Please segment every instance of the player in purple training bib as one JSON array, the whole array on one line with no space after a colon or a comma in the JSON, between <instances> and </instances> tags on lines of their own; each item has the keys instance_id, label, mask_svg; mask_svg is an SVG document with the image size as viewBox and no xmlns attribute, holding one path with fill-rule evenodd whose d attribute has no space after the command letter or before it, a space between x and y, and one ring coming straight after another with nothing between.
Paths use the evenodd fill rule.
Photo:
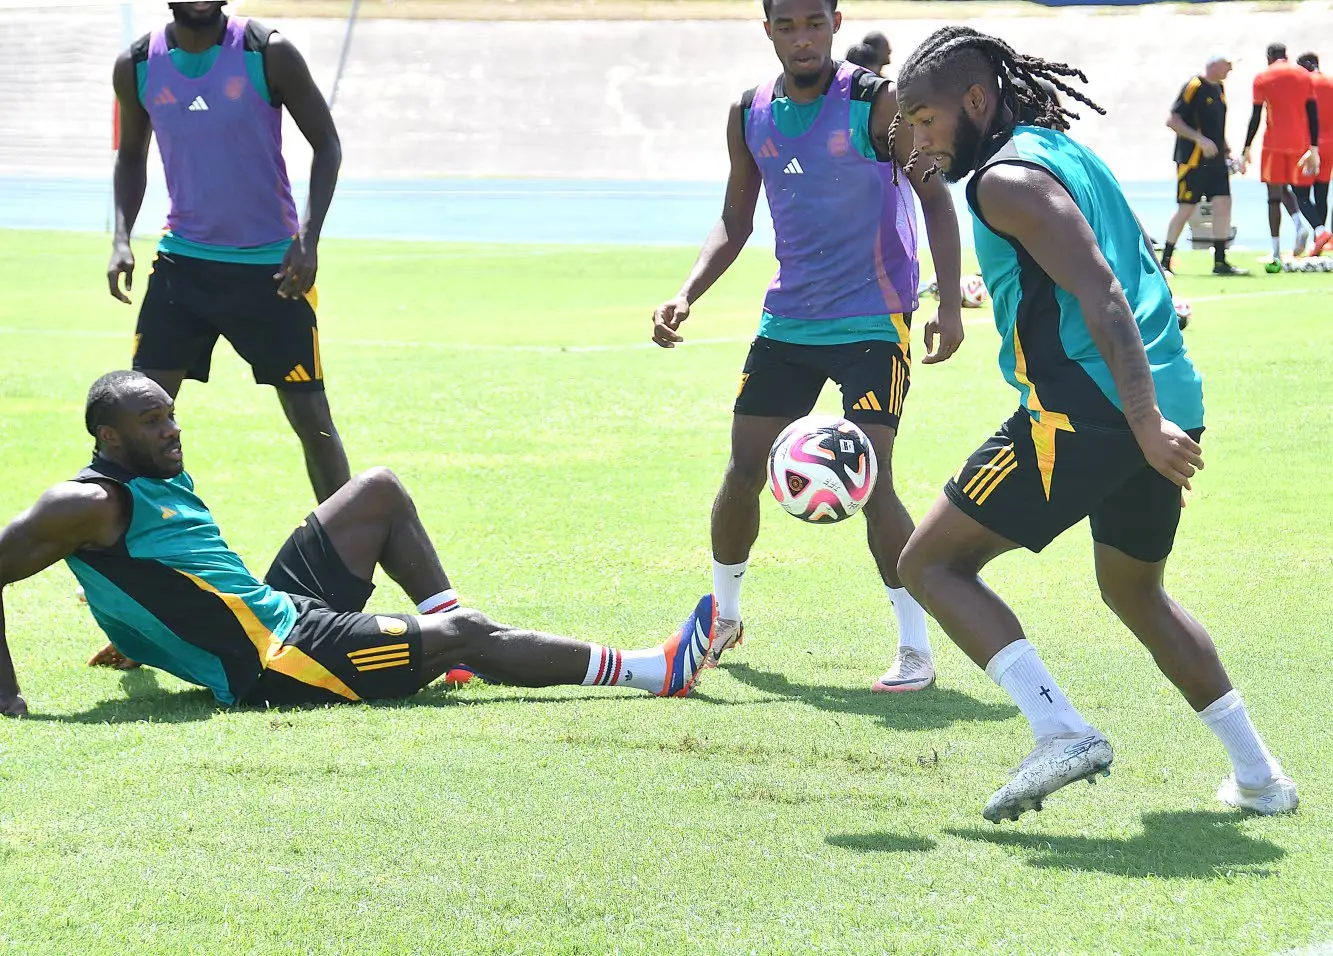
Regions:
<instances>
[{"instance_id":1,"label":"player in purple training bib","mask_svg":"<svg viewBox=\"0 0 1333 956\"><path fill-rule=\"evenodd\" d=\"M340 142L330 112L298 50L282 36L250 19L223 16L224 2L169 3L174 20L137 41L117 59L112 78L120 110L121 134L115 170L116 229L108 275L111 295L128 304L135 263L129 239L145 192L149 141L157 136L171 207L136 324L133 367L154 379L174 399L184 378L208 381L213 345L223 336L252 368L257 383L275 386L288 420L301 441L307 469L317 500L324 501L350 478L349 465L325 395L316 316L317 244L334 191L341 160ZM298 218L282 153L282 110L285 106L313 148L309 202L304 218Z\"/></svg>"},{"instance_id":2,"label":"player in purple training bib","mask_svg":"<svg viewBox=\"0 0 1333 956\"><path fill-rule=\"evenodd\" d=\"M765 28L784 70L779 77L745 93L731 110L726 131L731 164L723 212L679 293L654 312L654 342L668 349L683 340L678 330L694 302L727 270L748 240L761 184L773 217L779 267L766 295L758 333L747 356L735 405L730 461L712 512L713 584L718 613L709 648L712 662L741 638L740 589L759 526L759 502L768 451L783 427L811 411L828 379L840 385L845 417L862 427L873 442L880 465L878 485L865 508L870 549L894 607L899 629L898 653L889 671L872 685L874 691L915 691L930 686L935 676L924 611L902 586L895 566L914 524L892 488L892 450L910 380L910 322L918 306L919 271L916 202L920 202L941 292L939 313L925 324L926 364L947 360L962 342L959 228L949 192L939 180L924 181L919 173L893 174L908 162L910 141L893 154L888 135L898 111L893 84L860 67L832 60L832 42L842 20L834 0L764 0Z\"/></svg>"}]
</instances>

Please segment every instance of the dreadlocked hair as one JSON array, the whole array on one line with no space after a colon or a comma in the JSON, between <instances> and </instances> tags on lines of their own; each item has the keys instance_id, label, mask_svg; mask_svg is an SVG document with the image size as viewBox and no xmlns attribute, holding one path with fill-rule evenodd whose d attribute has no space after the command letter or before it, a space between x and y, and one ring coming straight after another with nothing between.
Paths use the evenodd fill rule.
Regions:
<instances>
[{"instance_id":1,"label":"dreadlocked hair","mask_svg":"<svg viewBox=\"0 0 1333 956\"><path fill-rule=\"evenodd\" d=\"M932 80L951 66L965 70L964 78L978 83L986 78L980 75L966 76L967 68L954 62L969 51L984 60L998 83L1001 100L1018 123L1062 131L1069 130L1069 121L1079 119L1079 115L1061 105L1057 90L1103 115L1107 111L1061 79L1070 78L1086 84L1088 79L1082 71L1067 64L1019 54L1004 41L963 26L950 26L936 31L922 43L901 68L898 79L899 91L922 81ZM894 119L888 133L889 152L894 155L896 136L903 118L900 112ZM911 172L918 158L918 151L913 150L902 171ZM933 165L924 175L928 178L940 170ZM897 183L898 168L895 160L894 179Z\"/></svg>"}]
</instances>

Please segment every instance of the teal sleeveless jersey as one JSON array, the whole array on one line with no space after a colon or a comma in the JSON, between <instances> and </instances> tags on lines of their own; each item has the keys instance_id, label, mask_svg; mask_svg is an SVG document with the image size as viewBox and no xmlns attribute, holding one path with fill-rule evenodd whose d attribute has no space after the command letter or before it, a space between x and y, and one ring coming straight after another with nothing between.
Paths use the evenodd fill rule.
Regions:
<instances>
[{"instance_id":1,"label":"teal sleeveless jersey","mask_svg":"<svg viewBox=\"0 0 1333 956\"><path fill-rule=\"evenodd\" d=\"M1004 376L1020 393L1022 403L1036 421L1066 429L1080 422L1122 428L1128 427L1110 370L1093 340L1077 299L1054 282L1019 244L991 230L977 209L977 180L990 167L1004 162L1044 168L1067 190L1089 223L1102 254L1122 286L1145 346L1162 415L1185 430L1203 427L1202 381L1186 352L1169 288L1118 182L1100 158L1062 132L1021 125L983 164L966 189L974 220L975 247L984 281L993 301L996 326L1002 338L999 361Z\"/></svg>"},{"instance_id":2,"label":"teal sleeveless jersey","mask_svg":"<svg viewBox=\"0 0 1333 956\"><path fill-rule=\"evenodd\" d=\"M204 502L195 494L192 480L185 472L170 480L134 476L99 457L74 480L110 483L122 488L132 513L123 539L110 549L81 549L66 561L83 588L93 617L122 654L211 690L219 702L230 705L243 698L259 679L271 649L280 645L296 623L296 610L290 598L256 579L227 545Z\"/></svg>"}]
</instances>

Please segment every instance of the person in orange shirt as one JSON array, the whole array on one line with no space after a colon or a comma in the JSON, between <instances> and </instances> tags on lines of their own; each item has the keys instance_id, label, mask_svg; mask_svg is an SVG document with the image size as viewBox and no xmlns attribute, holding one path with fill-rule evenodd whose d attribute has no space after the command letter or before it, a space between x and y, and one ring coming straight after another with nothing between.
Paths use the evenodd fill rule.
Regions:
<instances>
[{"instance_id":1,"label":"person in orange shirt","mask_svg":"<svg viewBox=\"0 0 1333 956\"><path fill-rule=\"evenodd\" d=\"M1306 218L1314 225L1316 234L1313 255L1320 255L1333 241L1333 235L1328 228L1330 175L1333 171L1333 76L1320 72L1318 55L1308 51L1297 58L1297 64L1311 74L1317 107L1320 138L1319 149L1321 160L1320 168L1312 175L1301 174L1296 185L1296 194Z\"/></svg>"},{"instance_id":2,"label":"person in orange shirt","mask_svg":"<svg viewBox=\"0 0 1333 956\"><path fill-rule=\"evenodd\" d=\"M1273 43L1267 49L1268 67L1255 78L1253 85L1253 109L1242 154L1242 173L1251 162L1251 148L1265 110L1267 119L1260 167L1261 178L1268 188L1269 219L1274 259L1280 259L1281 202L1284 188L1296 185L1302 169L1317 171L1319 166L1319 123L1313 83L1309 72L1288 61L1285 44ZM1298 252L1305 247L1298 222Z\"/></svg>"}]
</instances>

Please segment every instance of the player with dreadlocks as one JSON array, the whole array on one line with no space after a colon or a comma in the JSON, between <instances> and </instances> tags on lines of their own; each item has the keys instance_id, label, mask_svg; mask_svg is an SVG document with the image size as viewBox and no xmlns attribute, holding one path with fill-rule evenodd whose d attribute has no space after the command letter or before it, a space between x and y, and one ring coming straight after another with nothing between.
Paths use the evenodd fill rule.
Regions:
<instances>
[{"instance_id":1,"label":"player with dreadlocks","mask_svg":"<svg viewBox=\"0 0 1333 956\"><path fill-rule=\"evenodd\" d=\"M1235 770L1217 793L1229 805L1268 814L1296 809L1298 792L1256 732L1204 628L1163 591L1163 573L1179 522L1183 492L1203 463L1198 442L1204 427L1201 380L1186 352L1164 275L1117 182L1100 158L1064 133L1076 115L1053 99L1046 84L1099 113L1103 111L1065 80L1086 78L1074 67L1018 54L1002 41L965 28L949 28L933 34L900 70L898 100L901 116L916 136L913 156L955 183L973 173L967 192L981 272L994 300L1002 372L1021 395L1021 407L965 464L915 531L899 561L901 579L963 651L1011 696L1032 725L1036 747L984 809L989 820L1014 819L1072 781L1109 772L1113 748L1065 698L1011 611L978 577L992 559L1021 546L1038 552L1074 523L1090 518L1098 583L1104 600L1150 651L1159 667L1226 747Z\"/></svg>"}]
</instances>

